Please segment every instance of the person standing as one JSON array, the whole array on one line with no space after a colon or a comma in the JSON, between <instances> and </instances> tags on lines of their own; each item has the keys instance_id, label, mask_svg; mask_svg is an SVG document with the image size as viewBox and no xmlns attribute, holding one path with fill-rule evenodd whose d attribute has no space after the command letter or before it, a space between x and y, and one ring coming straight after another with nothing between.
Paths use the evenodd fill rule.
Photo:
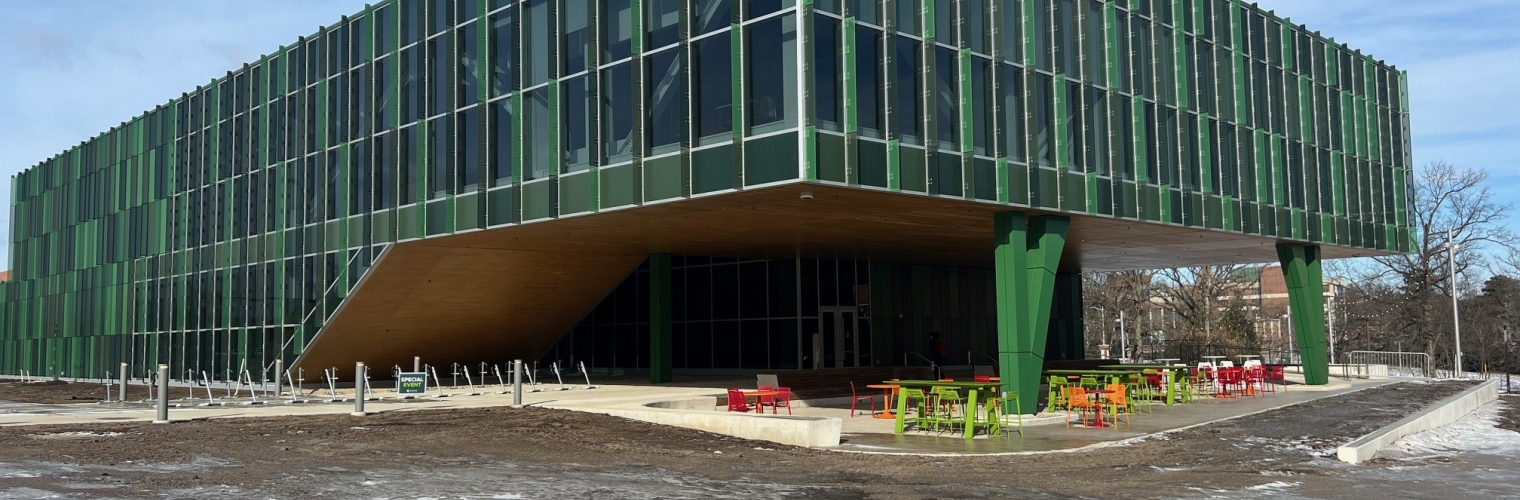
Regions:
<instances>
[{"instance_id":1,"label":"person standing","mask_svg":"<svg viewBox=\"0 0 1520 500\"><path fill-rule=\"evenodd\" d=\"M942 340L939 332L935 331L931 331L928 335L930 346L931 359L934 364L934 375L936 379L943 379L943 367L946 363L948 359L948 348Z\"/></svg>"}]
</instances>

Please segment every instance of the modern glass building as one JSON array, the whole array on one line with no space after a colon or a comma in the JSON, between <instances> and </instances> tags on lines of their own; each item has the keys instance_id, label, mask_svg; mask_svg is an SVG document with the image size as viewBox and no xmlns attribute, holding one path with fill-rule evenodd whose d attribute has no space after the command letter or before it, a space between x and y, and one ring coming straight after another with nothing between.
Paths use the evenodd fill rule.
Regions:
<instances>
[{"instance_id":1,"label":"modern glass building","mask_svg":"<svg viewBox=\"0 0 1520 500\"><path fill-rule=\"evenodd\" d=\"M1407 76L1391 66L1239 0L462 0L388 1L372 6L38 164L13 178L12 281L1 285L0 371L94 375L127 360L140 375L157 362L219 378L268 369L274 359L305 368L406 364L416 354L435 364L541 358L637 370L667 381L671 370L805 369L912 363L928 354L924 333L942 331L953 356L1000 366L1011 385L1033 383L1040 359L1082 357L1079 272L1282 260L1291 285L1318 276L1318 259L1403 252L1410 248ZM1323 318L1309 292L1293 303L1305 360L1323 360Z\"/></svg>"}]
</instances>

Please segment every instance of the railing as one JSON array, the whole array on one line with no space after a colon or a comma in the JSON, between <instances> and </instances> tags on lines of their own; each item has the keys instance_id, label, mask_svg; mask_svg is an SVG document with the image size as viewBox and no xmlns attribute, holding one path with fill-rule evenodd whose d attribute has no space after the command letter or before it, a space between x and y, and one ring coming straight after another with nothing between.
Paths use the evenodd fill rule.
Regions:
<instances>
[{"instance_id":1,"label":"railing","mask_svg":"<svg viewBox=\"0 0 1520 500\"><path fill-rule=\"evenodd\" d=\"M991 365L995 367L999 365L999 361L996 357L980 351L975 351L967 350L967 360L966 364L971 365L977 365L976 359L979 357L991 363Z\"/></svg>"},{"instance_id":2,"label":"railing","mask_svg":"<svg viewBox=\"0 0 1520 500\"><path fill-rule=\"evenodd\" d=\"M1429 355L1425 353L1376 351L1353 351L1346 354L1347 364L1363 365L1374 364L1388 366L1388 375L1392 377L1415 377L1426 378L1435 377L1436 373L1432 369Z\"/></svg>"},{"instance_id":3,"label":"railing","mask_svg":"<svg viewBox=\"0 0 1520 500\"><path fill-rule=\"evenodd\" d=\"M910 355L924 361L932 368L937 367L937 363L930 359L916 352L905 352L903 366L913 366L909 363L910 359Z\"/></svg>"}]
</instances>

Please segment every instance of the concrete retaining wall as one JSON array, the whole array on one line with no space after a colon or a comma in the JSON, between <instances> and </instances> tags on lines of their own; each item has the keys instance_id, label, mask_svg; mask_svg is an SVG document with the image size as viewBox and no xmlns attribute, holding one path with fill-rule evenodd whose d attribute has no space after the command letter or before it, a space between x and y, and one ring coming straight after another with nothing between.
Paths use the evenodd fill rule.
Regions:
<instances>
[{"instance_id":1,"label":"concrete retaining wall","mask_svg":"<svg viewBox=\"0 0 1520 500\"><path fill-rule=\"evenodd\" d=\"M1498 380L1489 380L1456 395L1444 399L1416 413L1338 448L1337 457L1342 461L1355 464L1372 459L1376 453L1404 436L1450 424L1485 404L1495 401L1498 397Z\"/></svg>"},{"instance_id":2,"label":"concrete retaining wall","mask_svg":"<svg viewBox=\"0 0 1520 500\"><path fill-rule=\"evenodd\" d=\"M758 415L715 411L716 398L707 398L713 402L702 409L696 409L699 403L693 400L685 400L645 404L642 409L622 408L590 410L615 416L657 424L675 426L749 439L769 441L789 445L808 447L835 446L839 445L843 422L838 418L779 415ZM663 404L691 407L691 409L670 409L654 407Z\"/></svg>"}]
</instances>

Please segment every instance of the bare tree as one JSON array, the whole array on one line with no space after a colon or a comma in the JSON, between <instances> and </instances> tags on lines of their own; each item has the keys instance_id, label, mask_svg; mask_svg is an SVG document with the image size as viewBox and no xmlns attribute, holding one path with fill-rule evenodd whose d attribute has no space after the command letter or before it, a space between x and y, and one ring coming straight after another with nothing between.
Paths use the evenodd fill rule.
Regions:
<instances>
[{"instance_id":1,"label":"bare tree","mask_svg":"<svg viewBox=\"0 0 1520 500\"><path fill-rule=\"evenodd\" d=\"M1259 269L1255 266L1228 265L1167 269L1157 272L1163 286L1157 288L1157 300L1179 320L1179 327L1172 337L1202 340L1205 344L1221 341L1231 344L1248 344L1254 342L1254 327L1242 331L1243 325L1249 325L1250 321L1240 321L1241 315L1247 308L1241 294L1259 283Z\"/></svg>"},{"instance_id":2,"label":"bare tree","mask_svg":"<svg viewBox=\"0 0 1520 500\"><path fill-rule=\"evenodd\" d=\"M1451 275L1446 244L1456 243L1455 266L1458 274L1485 266L1485 252L1516 249L1514 236L1502 223L1515 204L1496 197L1488 185L1488 173L1481 170L1457 167L1440 161L1425 165L1419 172L1410 206L1411 224L1416 232L1411 253L1374 258L1378 265L1372 275L1363 279L1393 281L1399 293L1398 307L1391 311L1395 320L1390 326L1397 335L1409 341L1406 346L1417 346L1435 358L1438 345L1449 331L1450 307L1442 309L1441 304L1450 299L1449 282Z\"/></svg>"},{"instance_id":3,"label":"bare tree","mask_svg":"<svg viewBox=\"0 0 1520 500\"><path fill-rule=\"evenodd\" d=\"M1137 325L1145 316L1145 305L1154 294L1153 275L1151 271L1123 271L1108 273L1089 273L1084 275L1083 286L1083 298L1085 305L1101 311L1087 311L1084 315L1089 332L1101 332L1096 335L1087 335L1089 347L1094 348L1101 343L1118 344L1116 322L1122 313L1131 326ZM1133 333L1139 330L1130 327L1126 333Z\"/></svg>"}]
</instances>

